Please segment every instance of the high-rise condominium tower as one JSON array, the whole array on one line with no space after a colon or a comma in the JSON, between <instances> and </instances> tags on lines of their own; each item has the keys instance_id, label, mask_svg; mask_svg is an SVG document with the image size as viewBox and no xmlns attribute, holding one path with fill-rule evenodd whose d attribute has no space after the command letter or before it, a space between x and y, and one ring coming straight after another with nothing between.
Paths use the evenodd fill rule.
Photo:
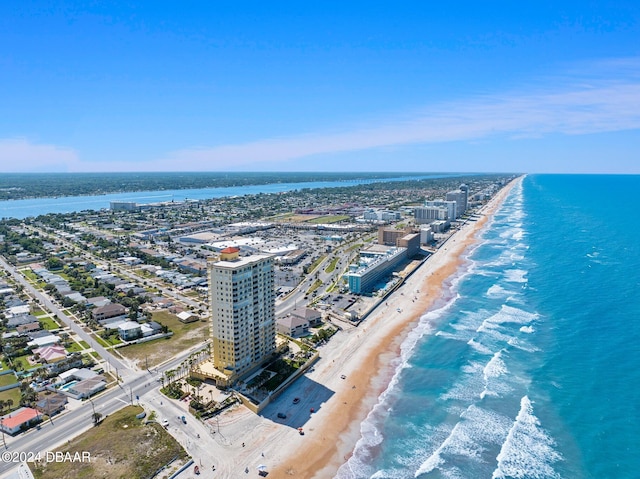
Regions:
<instances>
[{"instance_id":1,"label":"high-rise condominium tower","mask_svg":"<svg viewBox=\"0 0 640 479\"><path fill-rule=\"evenodd\" d=\"M227 248L222 250L219 258L208 263L208 273L211 307L211 317L212 357L215 368L230 378L236 378L254 369L271 356L275 349L275 303L273 258L269 255L255 255L240 257L238 248Z\"/></svg>"}]
</instances>

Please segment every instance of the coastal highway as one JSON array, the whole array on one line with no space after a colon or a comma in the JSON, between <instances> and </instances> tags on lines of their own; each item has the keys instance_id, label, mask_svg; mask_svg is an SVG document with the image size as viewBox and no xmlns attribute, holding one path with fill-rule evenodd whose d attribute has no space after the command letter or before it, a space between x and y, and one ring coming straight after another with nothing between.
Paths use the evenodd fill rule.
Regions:
<instances>
[{"instance_id":1,"label":"coastal highway","mask_svg":"<svg viewBox=\"0 0 640 479\"><path fill-rule=\"evenodd\" d=\"M63 444L67 439L72 438L93 426L93 411L99 413L104 417L117 411L126 405L139 403L136 398L149 393L153 396L161 394L157 391L160 385L157 380L168 370L173 369L190 355L207 345L198 345L176 356L152 371L141 371L130 374L129 379L89 400L82 402L78 408L67 411L41 424L40 429L33 428L26 432L13 437L5 434L6 450L0 443L0 450L15 453L44 454ZM0 461L0 475L3 475L19 464L17 463Z\"/></svg>"}]
</instances>

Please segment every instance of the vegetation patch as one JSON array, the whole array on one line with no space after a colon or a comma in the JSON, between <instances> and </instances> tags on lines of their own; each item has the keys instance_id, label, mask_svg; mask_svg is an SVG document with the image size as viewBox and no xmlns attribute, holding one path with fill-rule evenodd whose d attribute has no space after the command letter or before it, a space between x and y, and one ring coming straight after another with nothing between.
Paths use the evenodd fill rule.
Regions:
<instances>
[{"instance_id":1,"label":"vegetation patch","mask_svg":"<svg viewBox=\"0 0 640 479\"><path fill-rule=\"evenodd\" d=\"M297 214L293 214L287 219L291 222L298 223L311 221L320 216L316 215L311 215Z\"/></svg>"},{"instance_id":2,"label":"vegetation patch","mask_svg":"<svg viewBox=\"0 0 640 479\"><path fill-rule=\"evenodd\" d=\"M299 364L294 364L281 359L278 359L268 366L266 371L270 371L276 374L269 379L260 386L268 391L273 391L298 369Z\"/></svg>"},{"instance_id":3,"label":"vegetation patch","mask_svg":"<svg viewBox=\"0 0 640 479\"><path fill-rule=\"evenodd\" d=\"M83 350L84 348L79 344L74 341L70 341L68 346L65 347L66 350L71 353L72 352L79 352Z\"/></svg>"},{"instance_id":4,"label":"vegetation patch","mask_svg":"<svg viewBox=\"0 0 640 479\"><path fill-rule=\"evenodd\" d=\"M50 330L58 329L61 327L60 326L55 320L48 316L43 316L38 318L39 323L42 325L43 329Z\"/></svg>"},{"instance_id":5,"label":"vegetation patch","mask_svg":"<svg viewBox=\"0 0 640 479\"><path fill-rule=\"evenodd\" d=\"M306 294L311 294L323 284L321 280L317 279L319 280L315 280L313 284L311 286L307 291Z\"/></svg>"},{"instance_id":6,"label":"vegetation patch","mask_svg":"<svg viewBox=\"0 0 640 479\"><path fill-rule=\"evenodd\" d=\"M303 268L304 272L307 274L311 274L319 265L326 257L326 255L321 255L307 267Z\"/></svg>"},{"instance_id":7,"label":"vegetation patch","mask_svg":"<svg viewBox=\"0 0 640 479\"><path fill-rule=\"evenodd\" d=\"M14 374L10 373L6 374L0 375L0 387L9 385L17 383L18 381Z\"/></svg>"},{"instance_id":8,"label":"vegetation patch","mask_svg":"<svg viewBox=\"0 0 640 479\"><path fill-rule=\"evenodd\" d=\"M153 477L158 470L176 459L184 459L187 455L180 445L157 423L145 424L135 416L144 410L137 406L128 406L102 420L98 425L55 451L65 454L70 452L70 457L82 457L83 452L91 457L89 461L68 462L28 463L36 479L83 478L91 478L102 477L132 479Z\"/></svg>"},{"instance_id":9,"label":"vegetation patch","mask_svg":"<svg viewBox=\"0 0 640 479\"><path fill-rule=\"evenodd\" d=\"M351 219L350 217L345 215L329 215L327 216L322 216L312 219L306 222L313 224L326 224L335 223Z\"/></svg>"},{"instance_id":10,"label":"vegetation patch","mask_svg":"<svg viewBox=\"0 0 640 479\"><path fill-rule=\"evenodd\" d=\"M4 404L9 409L14 409L19 406L21 398L21 392L20 388L14 388L4 391L0 392L0 405Z\"/></svg>"},{"instance_id":11,"label":"vegetation patch","mask_svg":"<svg viewBox=\"0 0 640 479\"><path fill-rule=\"evenodd\" d=\"M141 367L152 367L172 357L176 354L204 341L208 333L208 328L207 324L200 321L189 323L183 323L174 315L166 311L153 312L153 320L168 327L174 333L171 337L142 343L129 345L121 348L118 350L123 356L138 361Z\"/></svg>"},{"instance_id":12,"label":"vegetation patch","mask_svg":"<svg viewBox=\"0 0 640 479\"><path fill-rule=\"evenodd\" d=\"M340 257L335 257L330 263L325 270L326 273L330 273L334 271L338 262L340 259Z\"/></svg>"},{"instance_id":13,"label":"vegetation patch","mask_svg":"<svg viewBox=\"0 0 640 479\"><path fill-rule=\"evenodd\" d=\"M359 249L363 247L365 245L362 243L358 243L354 245L353 245L346 249L346 252L350 252L356 249Z\"/></svg>"}]
</instances>

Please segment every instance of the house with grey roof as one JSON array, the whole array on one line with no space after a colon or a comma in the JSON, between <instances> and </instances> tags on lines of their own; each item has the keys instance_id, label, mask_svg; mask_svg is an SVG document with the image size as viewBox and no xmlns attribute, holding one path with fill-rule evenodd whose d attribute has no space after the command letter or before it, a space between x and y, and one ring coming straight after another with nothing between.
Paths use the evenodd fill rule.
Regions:
<instances>
[{"instance_id":1,"label":"house with grey roof","mask_svg":"<svg viewBox=\"0 0 640 479\"><path fill-rule=\"evenodd\" d=\"M276 328L277 332L291 337L296 337L303 336L309 333L309 322L305 319L298 316L288 315L287 316L277 319L276 324Z\"/></svg>"}]
</instances>

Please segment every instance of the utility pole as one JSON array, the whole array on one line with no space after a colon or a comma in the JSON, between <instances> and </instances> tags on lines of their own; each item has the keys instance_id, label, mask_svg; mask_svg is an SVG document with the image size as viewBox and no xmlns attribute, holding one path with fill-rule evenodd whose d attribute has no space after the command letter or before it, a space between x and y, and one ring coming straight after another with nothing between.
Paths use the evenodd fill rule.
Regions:
<instances>
[{"instance_id":1,"label":"utility pole","mask_svg":"<svg viewBox=\"0 0 640 479\"><path fill-rule=\"evenodd\" d=\"M6 440L5 441L4 427L3 429L4 423L3 424L4 418L2 418L4 417L0 418L0 429L2 432L2 437L4 448L7 449Z\"/></svg>"}]
</instances>

